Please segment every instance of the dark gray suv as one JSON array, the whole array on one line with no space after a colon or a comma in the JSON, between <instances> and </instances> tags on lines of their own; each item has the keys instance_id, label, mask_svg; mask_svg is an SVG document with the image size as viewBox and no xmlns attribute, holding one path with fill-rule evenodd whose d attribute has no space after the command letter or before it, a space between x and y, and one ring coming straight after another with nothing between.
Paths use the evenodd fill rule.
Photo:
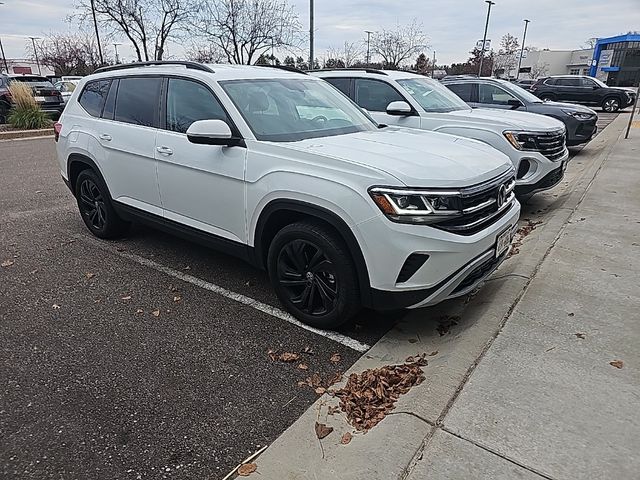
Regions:
<instances>
[{"instance_id":1,"label":"dark gray suv","mask_svg":"<svg viewBox=\"0 0 640 480\"><path fill-rule=\"evenodd\" d=\"M588 142L595 134L597 129L596 124L598 117L594 111L584 106L554 102L544 102L528 91L510 82L498 79L488 78L460 78L449 80L445 79L441 82L472 107L507 109L523 111L545 115L558 119L565 124L567 135L567 146L573 146Z\"/></svg>"}]
</instances>

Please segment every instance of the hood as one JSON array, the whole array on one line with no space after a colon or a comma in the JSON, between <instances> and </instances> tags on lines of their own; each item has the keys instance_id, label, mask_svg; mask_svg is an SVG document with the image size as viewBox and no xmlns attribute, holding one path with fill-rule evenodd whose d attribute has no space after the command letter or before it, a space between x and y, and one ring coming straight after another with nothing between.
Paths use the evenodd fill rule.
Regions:
<instances>
[{"instance_id":1,"label":"hood","mask_svg":"<svg viewBox=\"0 0 640 480\"><path fill-rule=\"evenodd\" d=\"M633 95L635 96L636 92L636 89L631 87L608 87L616 90L620 90Z\"/></svg>"},{"instance_id":2,"label":"hood","mask_svg":"<svg viewBox=\"0 0 640 480\"><path fill-rule=\"evenodd\" d=\"M550 109L564 110L568 110L574 112L587 113L596 115L595 111L587 107L582 105L566 103L551 101L529 104L528 108L536 109L536 108L540 107L540 110L547 114Z\"/></svg>"},{"instance_id":3,"label":"hood","mask_svg":"<svg viewBox=\"0 0 640 480\"><path fill-rule=\"evenodd\" d=\"M310 139L283 145L302 151L331 157L377 169L391 175L408 187L460 187L473 185L493 178L511 169L512 164L507 156L485 144L455 136L419 130L391 127L387 127L382 129L351 134Z\"/></svg>"},{"instance_id":4,"label":"hood","mask_svg":"<svg viewBox=\"0 0 640 480\"><path fill-rule=\"evenodd\" d=\"M485 125L489 124L498 127L503 127L507 129L525 130L529 131L542 132L553 131L564 128L564 124L556 119L532 113L509 110L497 109L485 109L479 108L471 110L463 110L451 112L448 115L456 116L463 120L480 125Z\"/></svg>"}]
</instances>

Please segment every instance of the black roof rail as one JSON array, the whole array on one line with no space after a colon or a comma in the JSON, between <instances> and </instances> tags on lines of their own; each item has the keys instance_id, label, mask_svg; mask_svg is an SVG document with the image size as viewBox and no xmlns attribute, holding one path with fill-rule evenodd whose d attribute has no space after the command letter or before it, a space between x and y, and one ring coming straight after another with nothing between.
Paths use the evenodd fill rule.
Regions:
<instances>
[{"instance_id":1,"label":"black roof rail","mask_svg":"<svg viewBox=\"0 0 640 480\"><path fill-rule=\"evenodd\" d=\"M98 68L94 73L101 73L111 71L123 70L140 67L166 65L179 65L184 66L188 69L191 69L214 73L214 70L207 66L196 62L186 61L147 61L143 62L136 62L124 64L120 64Z\"/></svg>"},{"instance_id":2,"label":"black roof rail","mask_svg":"<svg viewBox=\"0 0 640 480\"><path fill-rule=\"evenodd\" d=\"M306 71L298 69L298 68L292 66L286 65L279 65L259 64L254 64L254 66L261 67L267 67L274 68L291 72L296 73L307 74Z\"/></svg>"},{"instance_id":3,"label":"black roof rail","mask_svg":"<svg viewBox=\"0 0 640 480\"><path fill-rule=\"evenodd\" d=\"M321 69L307 70L307 72L315 71L313 72L324 71L363 71L367 73L377 74L384 75L389 75L385 71L377 69L367 68L359 68L355 67L339 68L323 68Z\"/></svg>"}]
</instances>

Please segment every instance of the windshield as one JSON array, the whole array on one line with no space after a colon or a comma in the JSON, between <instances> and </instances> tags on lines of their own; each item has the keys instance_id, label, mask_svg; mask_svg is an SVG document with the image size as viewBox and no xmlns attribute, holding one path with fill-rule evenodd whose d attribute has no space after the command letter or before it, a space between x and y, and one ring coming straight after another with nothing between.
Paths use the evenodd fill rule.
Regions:
<instances>
[{"instance_id":1,"label":"windshield","mask_svg":"<svg viewBox=\"0 0 640 480\"><path fill-rule=\"evenodd\" d=\"M542 101L537 97L530 92L524 89L518 85L508 82L501 82L502 86L508 90L510 90L513 94L517 96L526 103L542 103Z\"/></svg>"},{"instance_id":2,"label":"windshield","mask_svg":"<svg viewBox=\"0 0 640 480\"><path fill-rule=\"evenodd\" d=\"M352 102L329 84L324 81L297 79L231 80L219 82L238 109L258 140L267 141L286 142L353 133L378 129L377 124L366 115Z\"/></svg>"},{"instance_id":3,"label":"windshield","mask_svg":"<svg viewBox=\"0 0 640 480\"><path fill-rule=\"evenodd\" d=\"M608 85L607 85L599 79L594 77L589 77L589 79L593 81L599 86L604 88L608 88Z\"/></svg>"},{"instance_id":4,"label":"windshield","mask_svg":"<svg viewBox=\"0 0 640 480\"><path fill-rule=\"evenodd\" d=\"M471 107L447 88L438 82L424 78L413 78L409 79L396 80L421 106L427 112L449 112L461 110L469 110Z\"/></svg>"}]
</instances>

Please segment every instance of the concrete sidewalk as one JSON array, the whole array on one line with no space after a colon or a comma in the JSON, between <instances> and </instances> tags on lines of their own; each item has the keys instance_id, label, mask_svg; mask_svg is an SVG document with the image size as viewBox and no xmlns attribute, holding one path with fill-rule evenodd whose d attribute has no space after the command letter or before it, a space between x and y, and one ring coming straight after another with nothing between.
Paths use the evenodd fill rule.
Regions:
<instances>
[{"instance_id":1,"label":"concrete sidewalk","mask_svg":"<svg viewBox=\"0 0 640 480\"><path fill-rule=\"evenodd\" d=\"M438 350L425 369L426 380L399 399L395 411L365 435L356 435L348 445L340 445L341 434L352 430L341 415L328 415L328 407L337 402L326 394L258 458L256 478L280 480L317 479L540 479L636 479L640 470L640 349L640 216L640 130L634 129L629 140L619 139L628 119L625 114L588 145L565 193L539 196L542 224L474 297L411 313L352 367L351 372L402 362L408 355ZM334 427L334 432L320 442L312 431L316 420Z\"/></svg>"}]
</instances>

